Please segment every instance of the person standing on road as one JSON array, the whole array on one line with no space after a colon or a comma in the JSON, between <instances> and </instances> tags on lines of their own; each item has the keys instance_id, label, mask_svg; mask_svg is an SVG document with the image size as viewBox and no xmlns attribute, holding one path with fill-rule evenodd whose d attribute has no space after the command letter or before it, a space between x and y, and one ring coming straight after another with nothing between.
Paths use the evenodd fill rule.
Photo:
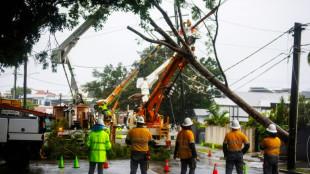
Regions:
<instances>
[{"instance_id":1,"label":"person standing on road","mask_svg":"<svg viewBox=\"0 0 310 174\"><path fill-rule=\"evenodd\" d=\"M109 139L109 135L104 130L104 123L102 119L99 119L97 123L93 126L92 130L89 135L86 143L90 148L90 154L89 159L90 165L88 174L93 174L96 167L96 164L98 164L98 174L103 174L103 164L105 163L106 159L106 150L112 149L111 148L111 144Z\"/></svg>"},{"instance_id":2,"label":"person standing on road","mask_svg":"<svg viewBox=\"0 0 310 174\"><path fill-rule=\"evenodd\" d=\"M278 167L279 157L280 151L281 141L277 136L277 132L276 127L274 124L270 124L267 129L268 133L269 133L269 137L265 138L261 143L260 147L263 151L264 149L264 161L263 168L264 174L278 174L279 172Z\"/></svg>"},{"instance_id":3,"label":"person standing on road","mask_svg":"<svg viewBox=\"0 0 310 174\"><path fill-rule=\"evenodd\" d=\"M117 131L122 131L121 125L119 124L118 123L116 130ZM122 139L122 134L116 134L116 139Z\"/></svg>"},{"instance_id":4,"label":"person standing on road","mask_svg":"<svg viewBox=\"0 0 310 174\"><path fill-rule=\"evenodd\" d=\"M223 143L223 147L224 157L226 157L226 174L232 174L233 168L235 165L238 174L242 174L243 172L243 156L248 150L250 146L250 145L247 138L243 133L239 131L240 127L239 121L235 120L233 120L231 124L232 131L227 133L226 132L225 138ZM242 144L244 144L244 148L242 150Z\"/></svg>"},{"instance_id":5,"label":"person standing on road","mask_svg":"<svg viewBox=\"0 0 310 174\"><path fill-rule=\"evenodd\" d=\"M152 136L149 130L143 127L144 123L144 118L142 117L138 117L137 122L137 127L132 129L129 131L125 141L126 143L127 144L131 146L131 153L130 170L131 168L130 174L136 174L137 172L138 164L140 164L140 169L142 174L147 174L148 165L147 156L149 149L149 145L153 145L156 143L152 140Z\"/></svg>"},{"instance_id":6,"label":"person standing on road","mask_svg":"<svg viewBox=\"0 0 310 174\"><path fill-rule=\"evenodd\" d=\"M194 174L195 172L196 165L196 161L200 161L199 156L198 158L197 153L195 147L194 135L192 131L191 130L191 126L193 123L191 119L189 118L185 118L183 123L182 126L182 130L178 133L176 141L175 149L173 158L176 159L177 157L181 159L181 174L186 174L187 170L187 166L189 166L189 174Z\"/></svg>"}]
</instances>

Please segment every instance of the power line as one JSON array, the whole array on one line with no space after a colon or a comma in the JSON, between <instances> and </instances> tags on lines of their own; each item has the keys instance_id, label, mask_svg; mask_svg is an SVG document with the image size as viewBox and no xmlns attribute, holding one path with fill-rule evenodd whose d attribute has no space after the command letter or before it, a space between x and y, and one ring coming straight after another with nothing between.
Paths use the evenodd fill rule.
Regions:
<instances>
[{"instance_id":1,"label":"power line","mask_svg":"<svg viewBox=\"0 0 310 174\"><path fill-rule=\"evenodd\" d=\"M280 56L286 53L281 53L279 54L265 63L260 66L244 76L238 80L236 81L232 84L229 86L232 86L237 83L244 79L245 78L252 74L266 65ZM288 56L292 54L293 53L290 53L285 55L289 55ZM291 51L293 47L292 47L290 51Z\"/></svg>"},{"instance_id":2,"label":"power line","mask_svg":"<svg viewBox=\"0 0 310 174\"><path fill-rule=\"evenodd\" d=\"M246 85L254 80L262 75L268 71L272 68L274 67L286 59L290 57L290 55L286 57L281 60L273 65L263 72L249 81L241 86L234 90L235 91Z\"/></svg>"},{"instance_id":3,"label":"power line","mask_svg":"<svg viewBox=\"0 0 310 174\"><path fill-rule=\"evenodd\" d=\"M184 74L181 74L184 76L189 79L189 80L199 84L206 87L210 87L206 85L201 83L200 82L193 79L189 77Z\"/></svg>"},{"instance_id":4,"label":"power line","mask_svg":"<svg viewBox=\"0 0 310 174\"><path fill-rule=\"evenodd\" d=\"M225 72L229 70L242 62L246 60L257 53L262 50L269 45L281 37L285 34L291 31L292 28L290 28L290 29L283 33L281 35L274 39L270 42L265 45L256 51L246 57L238 62L231 66L225 70L223 71Z\"/></svg>"},{"instance_id":5,"label":"power line","mask_svg":"<svg viewBox=\"0 0 310 174\"><path fill-rule=\"evenodd\" d=\"M53 83L46 81L34 78L28 76L27 78L28 78L42 82L55 85L62 86L67 86L69 85L65 85Z\"/></svg>"}]
</instances>

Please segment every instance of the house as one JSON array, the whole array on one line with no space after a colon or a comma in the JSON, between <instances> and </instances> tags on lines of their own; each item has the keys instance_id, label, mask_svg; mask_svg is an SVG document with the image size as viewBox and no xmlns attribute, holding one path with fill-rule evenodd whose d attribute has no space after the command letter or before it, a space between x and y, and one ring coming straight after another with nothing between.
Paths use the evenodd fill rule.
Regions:
<instances>
[{"instance_id":1,"label":"house","mask_svg":"<svg viewBox=\"0 0 310 174\"><path fill-rule=\"evenodd\" d=\"M210 112L206 109L193 109L193 114L192 118L196 121L202 123L204 123L204 120L210 118Z\"/></svg>"},{"instance_id":2,"label":"house","mask_svg":"<svg viewBox=\"0 0 310 174\"><path fill-rule=\"evenodd\" d=\"M255 87L256 88L250 88L250 92L235 92L236 96L237 95L259 112L262 113L269 113L272 108L276 108L276 107L280 102L280 98L283 97L285 101L286 104L289 104L290 90L286 89L281 90L279 89L275 90L263 88L259 88ZM245 111L232 101L228 98L225 96L222 98L214 98L214 101L221 106L221 110L223 111L225 110L229 111L229 116L230 120L234 120L236 119L240 121L245 121L245 122L249 120L249 116Z\"/></svg>"}]
</instances>

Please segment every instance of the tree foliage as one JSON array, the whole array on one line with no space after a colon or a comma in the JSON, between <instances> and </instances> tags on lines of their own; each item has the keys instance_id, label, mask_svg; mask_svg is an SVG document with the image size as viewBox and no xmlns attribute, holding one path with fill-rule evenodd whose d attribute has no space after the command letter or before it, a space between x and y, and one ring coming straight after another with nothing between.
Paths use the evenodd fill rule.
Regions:
<instances>
[{"instance_id":1,"label":"tree foliage","mask_svg":"<svg viewBox=\"0 0 310 174\"><path fill-rule=\"evenodd\" d=\"M230 112L226 110L225 111L221 111L220 109L220 105L215 103L213 103L213 105L211 107L207 108L211 114L211 118L206 119L203 121L207 122L208 125L222 126L223 128L229 121L229 117L226 117L226 113L227 114Z\"/></svg>"},{"instance_id":2,"label":"tree foliage","mask_svg":"<svg viewBox=\"0 0 310 174\"><path fill-rule=\"evenodd\" d=\"M21 96L25 95L24 94L24 88L22 87L17 86L16 89L16 97ZM29 88L27 88L26 91L27 94L31 94L32 90ZM10 92L11 90L11 94L13 97L14 88L11 88Z\"/></svg>"},{"instance_id":3,"label":"tree foliage","mask_svg":"<svg viewBox=\"0 0 310 174\"><path fill-rule=\"evenodd\" d=\"M301 95L300 93L299 97L298 112L298 127L299 129L310 125L310 103L309 99L307 99L305 95Z\"/></svg>"},{"instance_id":4,"label":"tree foliage","mask_svg":"<svg viewBox=\"0 0 310 174\"><path fill-rule=\"evenodd\" d=\"M40 1L31 0L17 1L19 0L4 1L0 8L2 26L0 30L0 44L1 48L0 53L0 71L5 67L18 66L28 59L28 55L32 55L32 48L35 43L38 42L42 34L48 32L52 35L57 31L61 31L65 29L71 29L79 24L78 20L82 17L85 19L89 17L101 7L105 11L102 13L97 13L93 16L98 20L94 25L97 30L101 28L109 15L114 11L131 11L136 14L140 15L141 19L147 19L148 15L148 10L155 2L159 2L161 0L134 1L130 0L109 1L91 0L38 0ZM49 61L47 59L47 50L43 50L34 57L42 64L44 69L49 65Z\"/></svg>"},{"instance_id":5,"label":"tree foliage","mask_svg":"<svg viewBox=\"0 0 310 174\"><path fill-rule=\"evenodd\" d=\"M32 101L28 100L27 99L26 104L27 109L34 110L34 107L40 106L38 104L34 104ZM21 103L21 107L25 106L24 105L23 100Z\"/></svg>"}]
</instances>

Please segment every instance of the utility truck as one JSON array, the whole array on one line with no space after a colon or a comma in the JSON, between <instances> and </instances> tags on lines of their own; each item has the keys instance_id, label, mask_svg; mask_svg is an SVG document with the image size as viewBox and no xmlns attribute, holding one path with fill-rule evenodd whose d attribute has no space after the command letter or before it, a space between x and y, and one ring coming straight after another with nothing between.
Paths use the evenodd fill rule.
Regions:
<instances>
[{"instance_id":1,"label":"utility truck","mask_svg":"<svg viewBox=\"0 0 310 174\"><path fill-rule=\"evenodd\" d=\"M4 156L4 158L9 168L24 168L28 167L30 159L32 155L38 156L40 155L40 151L44 143L44 134L46 130L46 123L50 123L49 119L51 115L44 113L35 111L27 109L21 108L21 101L15 100L1 99L0 95L0 108L1 112L0 117L0 151Z\"/></svg>"}]
</instances>

